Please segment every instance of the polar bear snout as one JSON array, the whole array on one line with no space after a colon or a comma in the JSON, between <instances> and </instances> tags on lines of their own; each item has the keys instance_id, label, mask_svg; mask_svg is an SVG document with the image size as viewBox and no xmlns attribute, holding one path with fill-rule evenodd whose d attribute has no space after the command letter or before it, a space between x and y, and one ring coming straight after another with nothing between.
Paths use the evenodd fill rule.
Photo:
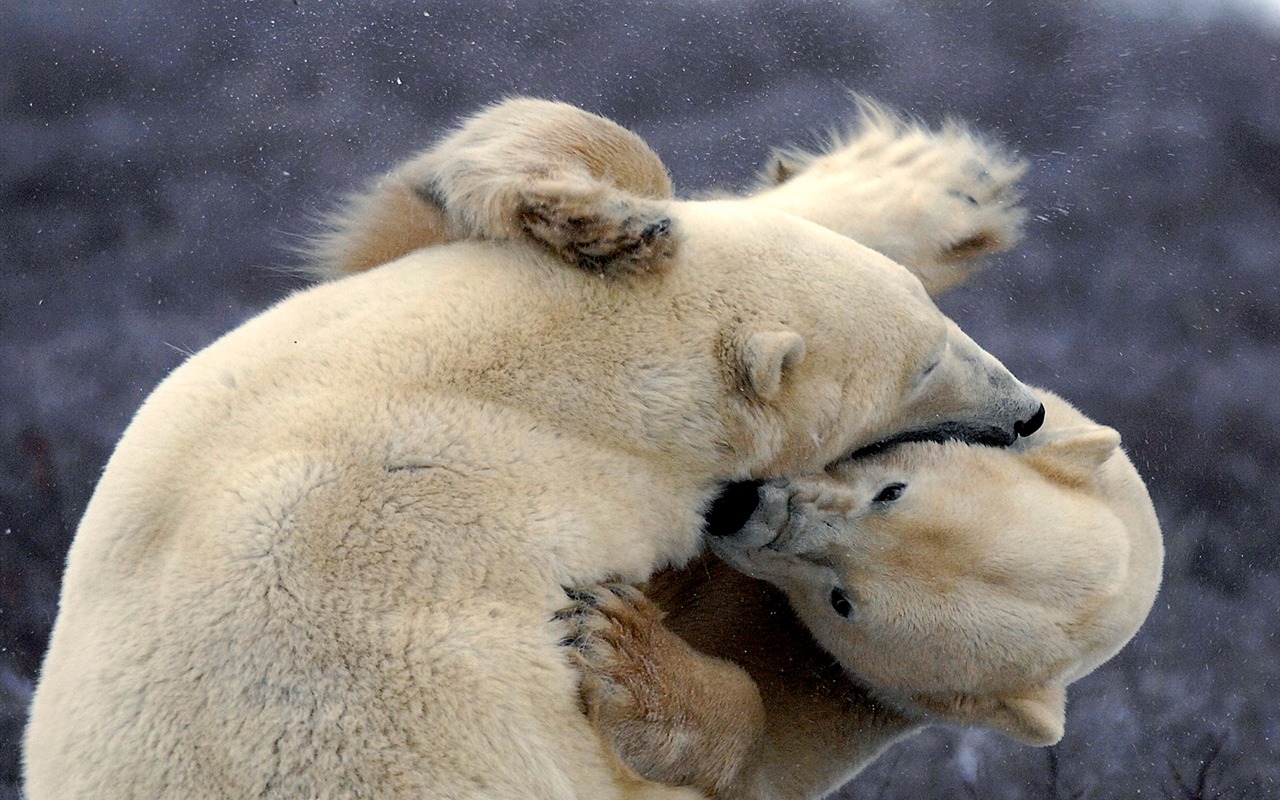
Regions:
<instances>
[{"instance_id":1,"label":"polar bear snout","mask_svg":"<svg viewBox=\"0 0 1280 800\"><path fill-rule=\"evenodd\" d=\"M753 515L760 503L759 492L761 481L742 481L728 484L713 501L704 518L704 534L713 537L726 537L738 533Z\"/></svg>"},{"instance_id":2,"label":"polar bear snout","mask_svg":"<svg viewBox=\"0 0 1280 800\"><path fill-rule=\"evenodd\" d=\"M948 344L940 364L928 373L917 389L913 411L921 416L932 419L924 425L889 439L886 444L917 440L930 441L959 441L971 444L1007 447L1021 437L1030 436L1044 424L1046 413L1039 396L1019 380L993 356L981 348L948 319Z\"/></svg>"},{"instance_id":3,"label":"polar bear snout","mask_svg":"<svg viewBox=\"0 0 1280 800\"><path fill-rule=\"evenodd\" d=\"M793 502L796 498L797 486L793 479L776 479L768 482L751 482L747 484L734 484L739 497L732 511L732 516L726 511L719 519L732 522L732 527L726 525L712 533L708 527L708 543L714 552L744 571L754 575L735 560L742 557L753 557L761 551L770 551L765 556L777 550L780 542L789 538L787 531L793 516ZM745 497L749 485L753 496Z\"/></svg>"}]
</instances>

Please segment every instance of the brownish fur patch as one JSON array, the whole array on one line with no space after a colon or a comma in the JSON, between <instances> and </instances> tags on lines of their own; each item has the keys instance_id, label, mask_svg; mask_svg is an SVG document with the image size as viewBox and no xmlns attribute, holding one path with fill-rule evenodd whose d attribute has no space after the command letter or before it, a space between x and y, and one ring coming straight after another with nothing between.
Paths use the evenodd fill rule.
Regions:
<instances>
[{"instance_id":1,"label":"brownish fur patch","mask_svg":"<svg viewBox=\"0 0 1280 800\"><path fill-rule=\"evenodd\" d=\"M626 764L644 778L672 785L693 786L713 796L730 784L763 732L764 712L755 682L740 668L727 661L699 653L662 625L663 613L633 587L611 585L593 589L573 617L578 661L583 673L582 696L590 719Z\"/></svg>"},{"instance_id":2,"label":"brownish fur patch","mask_svg":"<svg viewBox=\"0 0 1280 800\"><path fill-rule=\"evenodd\" d=\"M526 233L565 261L591 271L613 275L658 271L675 255L676 243L671 221L662 204L633 197L596 182L547 179L524 191L518 210L521 226Z\"/></svg>"},{"instance_id":3,"label":"brownish fur patch","mask_svg":"<svg viewBox=\"0 0 1280 800\"><path fill-rule=\"evenodd\" d=\"M991 231L981 231L952 245L939 256L944 263L958 263L968 261L983 255L1000 251L1004 248L1002 240Z\"/></svg>"},{"instance_id":4,"label":"brownish fur patch","mask_svg":"<svg viewBox=\"0 0 1280 800\"><path fill-rule=\"evenodd\" d=\"M329 265L334 274L358 273L399 258L419 248L450 242L447 217L439 205L429 202L406 183L388 179L367 196L355 198L350 204L351 212L343 215L343 222L332 233L322 236L316 250L317 258Z\"/></svg>"}]
</instances>

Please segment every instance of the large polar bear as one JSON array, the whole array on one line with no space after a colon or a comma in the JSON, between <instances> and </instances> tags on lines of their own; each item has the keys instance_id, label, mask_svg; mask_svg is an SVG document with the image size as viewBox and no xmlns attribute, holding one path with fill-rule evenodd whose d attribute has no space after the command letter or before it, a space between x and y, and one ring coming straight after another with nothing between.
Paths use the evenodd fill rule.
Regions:
<instances>
[{"instance_id":1,"label":"large polar bear","mask_svg":"<svg viewBox=\"0 0 1280 800\"><path fill-rule=\"evenodd\" d=\"M703 511L726 481L812 472L876 441L944 435L1007 443L1040 424L1041 402L938 312L915 277L885 257L814 223L742 202L661 202L661 216L603 255L580 245L581 216L522 193L519 235L427 249L361 274L296 293L191 358L156 388L128 428L94 493L69 555L59 613L24 743L29 799L152 797L590 798L688 796L688 791L635 781L626 774L579 709L577 676L559 642L567 628L548 620L567 602L562 588L616 577L635 582L698 551ZM562 265L566 252L588 268L625 273L610 281ZM618 186L626 216L653 199ZM646 246L638 267L613 268Z\"/></svg>"},{"instance_id":2,"label":"large polar bear","mask_svg":"<svg viewBox=\"0 0 1280 800\"><path fill-rule=\"evenodd\" d=\"M909 443L845 462L820 473L751 487L740 528L711 531L714 555L654 577L643 594L618 584L581 591L570 612L590 716L630 767L648 778L697 787L712 797L749 800L818 798L842 785L893 742L938 721L989 725L1031 745L1055 743L1063 734L1066 687L1111 657L1135 634L1153 604L1160 581L1163 548L1159 525L1144 485L1111 429L1095 424L1060 398L1042 392L1049 414L1042 431L1006 450L953 443Z\"/></svg>"}]
</instances>

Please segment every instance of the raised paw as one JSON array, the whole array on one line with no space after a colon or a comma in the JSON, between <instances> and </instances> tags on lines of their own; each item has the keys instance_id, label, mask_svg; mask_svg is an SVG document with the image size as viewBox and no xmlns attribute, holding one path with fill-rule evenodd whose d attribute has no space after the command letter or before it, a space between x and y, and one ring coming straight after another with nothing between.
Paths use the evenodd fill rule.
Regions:
<instances>
[{"instance_id":1,"label":"raised paw","mask_svg":"<svg viewBox=\"0 0 1280 800\"><path fill-rule=\"evenodd\" d=\"M1027 168L1025 161L1000 145L952 122L932 130L866 101L857 122L846 135L837 138L825 153L805 153L792 150L779 153L765 175L766 188L752 199L833 229L891 257L917 275L931 295L941 293L982 267L980 258L1008 249L1019 241L1027 214L1017 184Z\"/></svg>"},{"instance_id":2,"label":"raised paw","mask_svg":"<svg viewBox=\"0 0 1280 800\"><path fill-rule=\"evenodd\" d=\"M664 203L635 196L594 179L541 179L520 194L518 213L521 226L530 237L546 246L567 262L600 275L621 275L660 271L674 254L675 240L671 218L666 215Z\"/></svg>"},{"instance_id":3,"label":"raised paw","mask_svg":"<svg viewBox=\"0 0 1280 800\"><path fill-rule=\"evenodd\" d=\"M737 665L696 652L662 624L662 612L635 587L613 583L566 591L572 603L556 616L569 627L564 640L580 673L582 701L588 717L625 763L643 778L661 783L694 786L712 795L730 784L763 731L763 708L756 684Z\"/></svg>"}]
</instances>

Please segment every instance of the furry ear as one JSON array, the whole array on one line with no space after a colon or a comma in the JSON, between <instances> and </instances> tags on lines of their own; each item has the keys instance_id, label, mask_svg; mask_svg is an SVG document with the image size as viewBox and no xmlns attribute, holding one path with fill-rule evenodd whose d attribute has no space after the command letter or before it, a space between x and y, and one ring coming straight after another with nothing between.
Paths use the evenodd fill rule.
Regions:
<instances>
[{"instance_id":1,"label":"furry ear","mask_svg":"<svg viewBox=\"0 0 1280 800\"><path fill-rule=\"evenodd\" d=\"M1065 718L1065 688L1051 685L1013 696L992 698L991 715L983 721L992 727L1021 742L1036 746L1045 746L1056 744L1064 736Z\"/></svg>"},{"instance_id":2,"label":"furry ear","mask_svg":"<svg viewBox=\"0 0 1280 800\"><path fill-rule=\"evenodd\" d=\"M1031 446L1025 453L1028 460L1036 469L1046 476L1071 485L1082 485L1092 480L1100 468L1115 452L1120 446L1121 438L1118 432L1106 426L1091 425L1055 431L1042 443L1028 442Z\"/></svg>"},{"instance_id":3,"label":"furry ear","mask_svg":"<svg viewBox=\"0 0 1280 800\"><path fill-rule=\"evenodd\" d=\"M1004 695L935 695L915 696L915 701L930 712L962 724L979 724L991 727L1018 741L1035 746L1045 746L1057 743L1063 737L1065 724L1065 688L1051 684Z\"/></svg>"},{"instance_id":4,"label":"furry ear","mask_svg":"<svg viewBox=\"0 0 1280 800\"><path fill-rule=\"evenodd\" d=\"M745 389L756 398L765 401L775 398L782 387L785 371L797 365L803 360L805 352L805 341L799 334L789 330L755 332L747 336L739 354L745 377Z\"/></svg>"}]
</instances>

